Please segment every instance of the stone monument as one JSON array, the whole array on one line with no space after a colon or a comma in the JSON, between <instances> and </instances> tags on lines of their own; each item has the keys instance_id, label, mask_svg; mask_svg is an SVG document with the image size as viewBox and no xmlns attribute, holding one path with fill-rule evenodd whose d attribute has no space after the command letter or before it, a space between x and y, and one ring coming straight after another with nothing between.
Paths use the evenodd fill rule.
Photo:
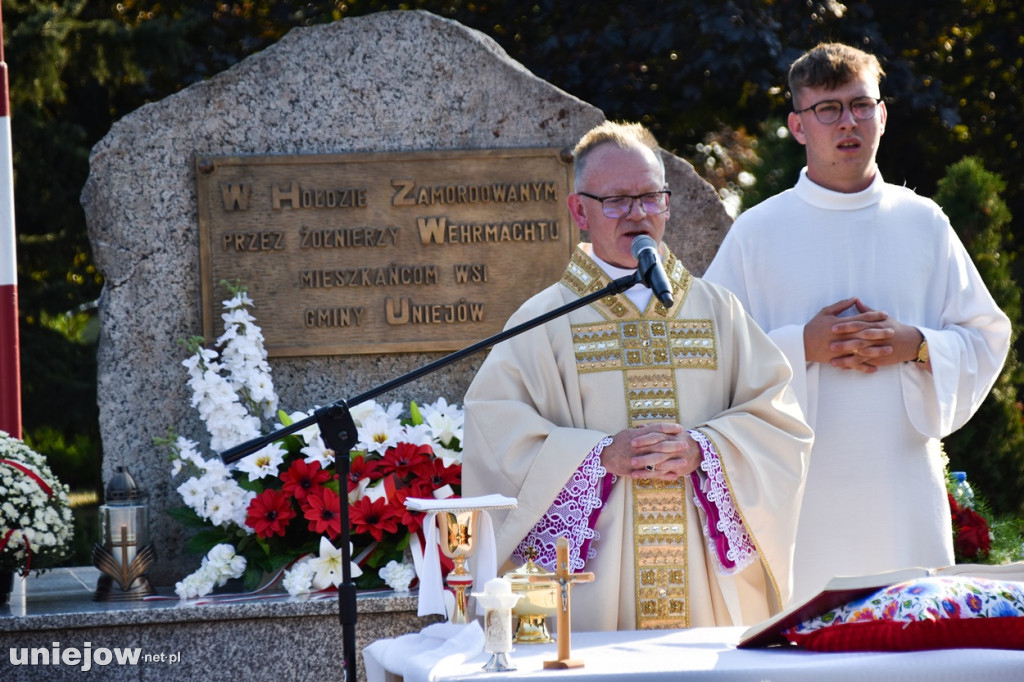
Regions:
<instances>
[{"instance_id":1,"label":"stone monument","mask_svg":"<svg viewBox=\"0 0 1024 682\"><path fill-rule=\"evenodd\" d=\"M208 80L138 110L118 121L92 151L89 177L82 195L95 260L106 280L100 303L101 332L98 356L98 392L105 481L118 463L126 465L150 498L152 538L160 559L149 575L155 585L171 585L198 567L200 557L183 552L188 533L163 512L182 503L171 478L167 452L153 443L171 429L205 444L209 441L190 400L179 340L204 333L196 163L206 156L285 155L292 156L571 147L581 134L605 118L601 111L529 73L486 36L456 23L422 11L393 11L292 31L276 44ZM440 357L438 352L397 352L271 357L273 377L283 410L306 410L362 393ZM703 272L731 222L715 192L683 160L665 154L673 211L666 241L696 274ZM445 399L458 403L484 356L479 354L409 384L380 402ZM536 281L536 291L550 282ZM260 300L254 312L260 323Z\"/></svg>"}]
</instances>

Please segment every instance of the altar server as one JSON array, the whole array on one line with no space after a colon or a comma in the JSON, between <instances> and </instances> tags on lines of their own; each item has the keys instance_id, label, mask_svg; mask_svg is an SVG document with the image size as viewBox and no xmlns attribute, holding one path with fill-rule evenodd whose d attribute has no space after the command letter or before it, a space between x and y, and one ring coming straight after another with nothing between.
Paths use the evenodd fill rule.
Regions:
<instances>
[{"instance_id":1,"label":"altar server","mask_svg":"<svg viewBox=\"0 0 1024 682\"><path fill-rule=\"evenodd\" d=\"M788 75L793 107L787 122L794 139L806 148L806 164L795 187L744 212L735 222L704 277L732 289L756 321L785 352L795 372L793 382L815 436L796 547L794 598L801 600L815 594L832 576L868 574L914 566L942 567L955 561L940 439L962 426L975 412L996 380L1008 351L1011 328L939 206L908 188L884 182L875 160L887 120L887 109L879 91L883 70L875 57L858 49L835 43L818 45L793 63Z\"/></svg>"}]
</instances>

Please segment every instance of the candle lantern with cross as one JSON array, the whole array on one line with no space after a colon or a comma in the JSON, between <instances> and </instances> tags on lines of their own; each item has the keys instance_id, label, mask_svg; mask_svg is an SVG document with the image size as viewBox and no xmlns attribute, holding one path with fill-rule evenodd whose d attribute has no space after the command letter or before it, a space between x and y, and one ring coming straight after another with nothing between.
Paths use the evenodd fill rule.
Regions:
<instances>
[{"instance_id":1,"label":"candle lantern with cross","mask_svg":"<svg viewBox=\"0 0 1024 682\"><path fill-rule=\"evenodd\" d=\"M94 565L101 571L94 597L95 601L119 601L140 599L155 592L145 573L155 563L156 551L149 543L148 510L144 495L131 475L124 466L118 464L105 492L105 503L99 507L99 516L101 540L94 545L92 557Z\"/></svg>"}]
</instances>

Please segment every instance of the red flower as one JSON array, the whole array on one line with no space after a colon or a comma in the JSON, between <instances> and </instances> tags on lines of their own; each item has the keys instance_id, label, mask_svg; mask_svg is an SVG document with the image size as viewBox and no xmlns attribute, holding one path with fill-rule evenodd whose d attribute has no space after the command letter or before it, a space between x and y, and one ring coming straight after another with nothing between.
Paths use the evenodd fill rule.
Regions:
<instances>
[{"instance_id":1,"label":"red flower","mask_svg":"<svg viewBox=\"0 0 1024 682\"><path fill-rule=\"evenodd\" d=\"M267 489L254 498L249 504L246 521L247 525L253 529L259 537L266 538L272 535L284 535L289 521L297 515L291 505L289 496L281 490Z\"/></svg>"},{"instance_id":2,"label":"red flower","mask_svg":"<svg viewBox=\"0 0 1024 682\"><path fill-rule=\"evenodd\" d=\"M461 484L461 469L458 465L446 466L441 459L437 458L425 462L416 467L415 474L418 479L424 480L429 483L430 491L436 490L446 485L456 486Z\"/></svg>"},{"instance_id":3,"label":"red flower","mask_svg":"<svg viewBox=\"0 0 1024 682\"><path fill-rule=\"evenodd\" d=\"M970 509L961 509L954 520L955 533L954 546L958 554L970 560L987 557L991 549L991 541L988 523L982 516Z\"/></svg>"},{"instance_id":4,"label":"red flower","mask_svg":"<svg viewBox=\"0 0 1024 682\"><path fill-rule=\"evenodd\" d=\"M380 463L380 467L383 474L393 473L402 478L408 478L416 467L428 461L433 452L429 445L416 445L406 442L402 442L386 451Z\"/></svg>"},{"instance_id":5,"label":"red flower","mask_svg":"<svg viewBox=\"0 0 1024 682\"><path fill-rule=\"evenodd\" d=\"M966 560L971 561L987 557L991 549L991 541L989 527L985 518L970 508L961 508L951 494L948 495L954 531L954 548L957 556Z\"/></svg>"},{"instance_id":6,"label":"red flower","mask_svg":"<svg viewBox=\"0 0 1024 682\"><path fill-rule=\"evenodd\" d=\"M401 525L406 527L413 533L420 531L422 527L423 520L426 514L424 512L412 511L405 506L405 501L407 497L429 497L430 491L420 492L414 487L397 490L395 493L396 499L396 504L399 508L400 518Z\"/></svg>"},{"instance_id":7,"label":"red flower","mask_svg":"<svg viewBox=\"0 0 1024 682\"><path fill-rule=\"evenodd\" d=\"M392 506L382 497L372 502L368 497L364 497L350 506L350 526L354 534L369 533L378 541L382 541L384 532L394 533L398 531L400 516Z\"/></svg>"},{"instance_id":8,"label":"red flower","mask_svg":"<svg viewBox=\"0 0 1024 682\"><path fill-rule=\"evenodd\" d=\"M325 534L329 537L337 537L340 533L340 496L330 488L322 487L307 496L304 508L304 518L310 521L309 528L311 532L318 534Z\"/></svg>"},{"instance_id":9,"label":"red flower","mask_svg":"<svg viewBox=\"0 0 1024 682\"><path fill-rule=\"evenodd\" d=\"M405 482L399 481L400 487L396 486L394 493L389 492L389 498L396 500L396 504L403 506L405 497L433 498L434 489L430 484L429 480L425 478L414 477ZM399 500L395 495L401 491L403 497Z\"/></svg>"},{"instance_id":10,"label":"red flower","mask_svg":"<svg viewBox=\"0 0 1024 682\"><path fill-rule=\"evenodd\" d=\"M311 494L319 490L323 483L331 479L331 474L323 470L318 462L309 463L301 459L296 459L286 471L280 477L283 482L283 491L291 495L301 503Z\"/></svg>"},{"instance_id":11,"label":"red flower","mask_svg":"<svg viewBox=\"0 0 1024 682\"><path fill-rule=\"evenodd\" d=\"M375 460L367 460L365 456L360 455L353 458L350 463L348 482L348 492L355 490L362 479L368 478L372 481L381 478L381 473L379 469L379 462Z\"/></svg>"}]
</instances>

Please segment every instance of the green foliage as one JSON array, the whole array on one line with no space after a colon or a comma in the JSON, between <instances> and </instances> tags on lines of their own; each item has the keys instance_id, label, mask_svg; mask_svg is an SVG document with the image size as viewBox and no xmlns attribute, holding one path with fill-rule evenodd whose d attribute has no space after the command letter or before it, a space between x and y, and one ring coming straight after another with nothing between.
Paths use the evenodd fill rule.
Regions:
<instances>
[{"instance_id":1,"label":"green foliage","mask_svg":"<svg viewBox=\"0 0 1024 682\"><path fill-rule=\"evenodd\" d=\"M945 439L944 444L952 469L967 471L974 485L984 492L995 513L1024 513L1024 423L1018 395L1023 369L1012 346L1003 370L992 391L973 418L962 428ZM1006 246L1011 236L1005 231L1012 217L1000 196L1006 185L999 176L986 170L978 157L967 157L948 168L946 175L939 183L935 199L942 207L967 249L994 298L1010 319L1012 326L1012 341L1016 340L1021 311L1021 291L1013 277Z\"/></svg>"},{"instance_id":2,"label":"green foliage","mask_svg":"<svg viewBox=\"0 0 1024 682\"><path fill-rule=\"evenodd\" d=\"M100 530L98 512L98 504L76 504L72 499L73 528L74 526L70 555L58 566L77 566L90 565L92 561L92 552L94 545L100 540Z\"/></svg>"},{"instance_id":3,"label":"green foliage","mask_svg":"<svg viewBox=\"0 0 1024 682\"><path fill-rule=\"evenodd\" d=\"M742 205L745 210L764 200L794 186L805 163L804 147L793 139L783 119L773 119L763 126L765 132L757 140L755 145L756 157L755 165L750 170L756 177L755 183L744 191L742 197Z\"/></svg>"},{"instance_id":4,"label":"green foliage","mask_svg":"<svg viewBox=\"0 0 1024 682\"><path fill-rule=\"evenodd\" d=\"M992 535L992 548L985 563L996 564L1003 564L1024 559L1024 544L1022 540L1024 536L1024 519L1010 515L1004 515L995 518L990 524L990 528Z\"/></svg>"},{"instance_id":5,"label":"green foliage","mask_svg":"<svg viewBox=\"0 0 1024 682\"><path fill-rule=\"evenodd\" d=\"M993 296L1009 317L1014 327L1014 335L1021 315L1020 309L1021 293L1012 275L1011 251L1007 248L1013 237L1006 230L1012 218L1007 206L1000 196L1007 186L998 174L987 171L980 157L969 156L949 167L944 178L939 181L935 197L966 247Z\"/></svg>"},{"instance_id":6,"label":"green foliage","mask_svg":"<svg viewBox=\"0 0 1024 682\"><path fill-rule=\"evenodd\" d=\"M69 435L47 426L41 426L31 432L25 434L25 442L38 452L45 452L47 462L57 477L67 484L71 490L95 491L101 488L99 473L96 463L100 458L99 443L85 434Z\"/></svg>"},{"instance_id":7,"label":"green foliage","mask_svg":"<svg viewBox=\"0 0 1024 682\"><path fill-rule=\"evenodd\" d=\"M95 389L95 337L77 337L58 321L69 312L93 319L103 279L92 260L79 194L87 176L89 152L120 117L222 71L280 39L289 30L387 10L427 10L485 33L537 76L598 107L610 118L642 120L654 130L664 147L690 160L718 190L742 191L746 207L791 185L803 151L793 140L774 134L787 114L786 73L792 60L817 41L837 40L860 45L878 55L887 73L883 86L890 118L878 161L887 180L933 195L944 168L970 152L1008 181L1002 197L1019 224L1009 224L1002 247L981 249L1001 267L1020 268L1008 236L1024 230L1024 174L1020 173L1024 135L1024 39L1020 37L1021 11L1019 0L937 0L916 8L867 0L709 0L608 2L432 0L393 2L377 0L123 0L115 4L77 0L8 0L3 7L5 53L10 75L25 433L32 434L44 427L73 443L81 435L99 445ZM1007 402L1021 392L1018 369L996 387ZM988 418L986 408L969 426L980 430ZM993 419L1008 420L1012 411L1004 405ZM744 171L757 177L752 187L742 180Z\"/></svg>"}]
</instances>

